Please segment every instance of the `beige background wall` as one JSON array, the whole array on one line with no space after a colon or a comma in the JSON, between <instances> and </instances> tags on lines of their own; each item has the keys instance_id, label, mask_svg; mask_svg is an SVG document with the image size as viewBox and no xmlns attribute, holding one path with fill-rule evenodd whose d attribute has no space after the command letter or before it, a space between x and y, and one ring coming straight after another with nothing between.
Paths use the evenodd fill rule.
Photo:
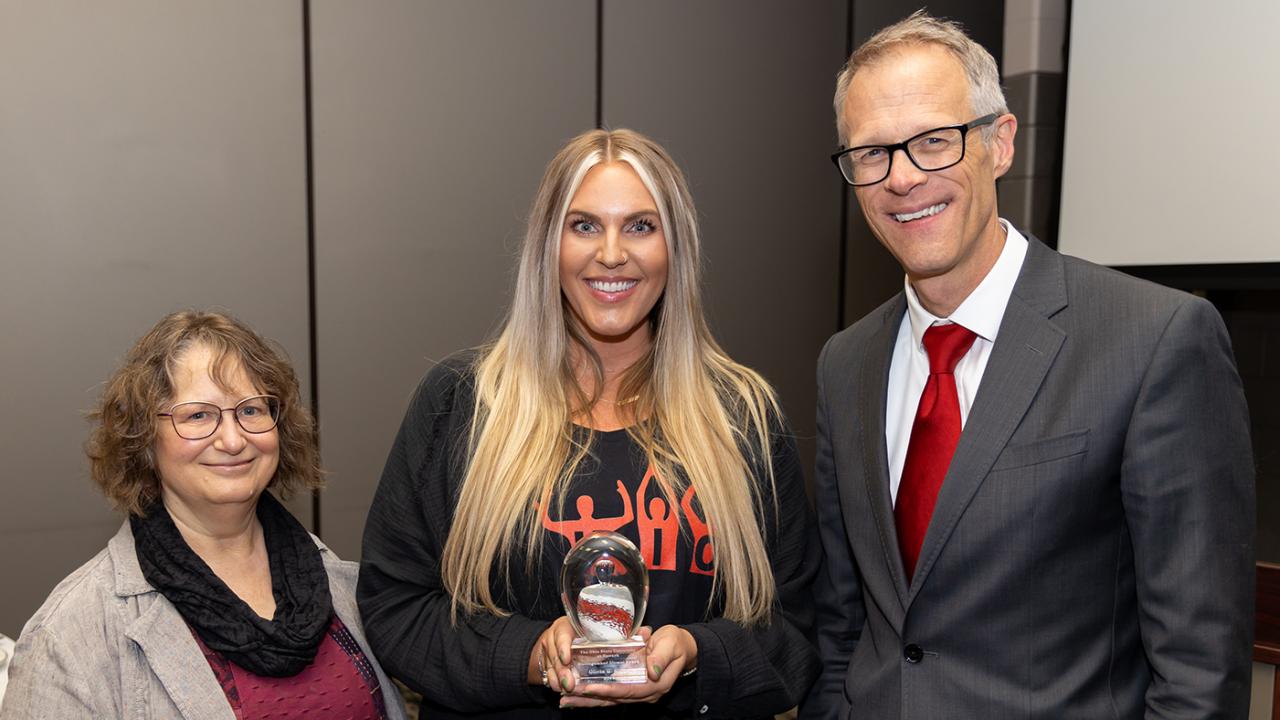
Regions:
<instances>
[{"instance_id":1,"label":"beige background wall","mask_svg":"<svg viewBox=\"0 0 1280 720\"><path fill-rule=\"evenodd\" d=\"M165 312L184 307L221 307L231 310L283 344L307 380L306 226L301 23L297 5L240 0L212 3L113 0L109 3L0 1L0 339L0 579L0 632L14 637L57 581L96 552L121 522L90 484L81 448L89 428L82 416L127 348Z\"/></svg>"},{"instance_id":2,"label":"beige background wall","mask_svg":"<svg viewBox=\"0 0 1280 720\"><path fill-rule=\"evenodd\" d=\"M825 339L837 329L841 181L828 157L836 143L830 104L835 74L844 60L848 8L843 0L821 0L802 4L770 2L651 0L641 3L616 0L604 2L603 65L603 114L606 125L632 127L653 135L673 153L687 175L700 213L707 264L704 287L712 327L730 355L760 371L774 384L800 440L802 457L811 458L815 400L814 363ZM655 48L653 34L635 28L661 28L662 50Z\"/></svg>"},{"instance_id":3,"label":"beige background wall","mask_svg":"<svg viewBox=\"0 0 1280 720\"><path fill-rule=\"evenodd\" d=\"M1251 702L1249 712L1249 720L1273 720L1273 706L1276 688L1276 666L1256 662L1253 663L1251 697Z\"/></svg>"},{"instance_id":4,"label":"beige background wall","mask_svg":"<svg viewBox=\"0 0 1280 720\"><path fill-rule=\"evenodd\" d=\"M312 5L316 185L317 339L322 451L331 476L321 501L321 534L342 557L358 557L365 516L384 462L412 391L429 366L453 352L482 342L499 323L507 303L524 217L546 163L565 140L595 124L595 3L590 0L558 0L536 3L451 1L358 3L317 0Z\"/></svg>"},{"instance_id":5,"label":"beige background wall","mask_svg":"<svg viewBox=\"0 0 1280 720\"><path fill-rule=\"evenodd\" d=\"M285 346L309 391L313 342L322 449L331 480L319 499L319 533L344 556L356 558L367 506L409 394L433 361L488 338L503 315L523 219L545 164L566 139L598 123L634 127L665 143L689 174L705 226L708 304L714 327L732 354L759 368L778 386L798 431L812 436L812 366L821 343L837 326L841 183L826 157L835 146L829 111L831 83L847 44L848 0L790 3L556 0L534 3L459 0L289 3L114 0L106 3L0 1L0 427L0 450L8 460L0 474L0 632L14 637L55 583L101 548L121 522L91 486L81 448L89 427L82 417L129 345L164 313L180 307L227 308ZM313 204L308 205L307 68L304 39L310 39ZM291 507L310 526L312 499L303 496Z\"/></svg>"}]
</instances>

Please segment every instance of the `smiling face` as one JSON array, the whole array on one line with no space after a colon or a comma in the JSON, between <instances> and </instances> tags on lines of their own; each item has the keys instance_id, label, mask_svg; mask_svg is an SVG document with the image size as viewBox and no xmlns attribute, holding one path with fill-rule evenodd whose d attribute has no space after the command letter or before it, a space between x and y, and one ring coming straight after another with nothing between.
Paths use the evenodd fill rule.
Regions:
<instances>
[{"instance_id":1,"label":"smiling face","mask_svg":"<svg viewBox=\"0 0 1280 720\"><path fill-rule=\"evenodd\" d=\"M279 429L257 434L245 432L229 412L224 414L218 429L209 438L188 441L177 434L169 417L158 417L159 428L153 447L162 500L167 508L186 517L202 517L232 505L252 508L275 474L279 461ZM174 393L169 405L193 401L208 402L222 408L231 408L244 398L262 394L238 363L230 364L227 375L228 389L222 389L211 375L212 353L207 346L195 345L180 355L173 374Z\"/></svg>"},{"instance_id":2,"label":"smiling face","mask_svg":"<svg viewBox=\"0 0 1280 720\"><path fill-rule=\"evenodd\" d=\"M1016 119L1006 114L997 119L993 141L984 143L981 129L968 132L965 159L956 166L933 172L919 171L901 151L894 154L890 175L880 183L854 189L871 230L900 263L930 311L946 315L978 285L999 256L1005 238L997 216L995 180L1007 171L1012 161ZM856 72L850 83L843 110L849 134L844 140L847 146L896 143L932 128L965 123L974 119L967 80L960 62L939 45L905 47ZM930 308L930 287L937 302Z\"/></svg>"},{"instance_id":3,"label":"smiling face","mask_svg":"<svg viewBox=\"0 0 1280 720\"><path fill-rule=\"evenodd\" d=\"M588 171L570 203L561 236L558 266L561 288L575 321L600 351L647 348L652 341L648 317L665 290L668 271L668 248L656 203L630 164L617 161L596 165Z\"/></svg>"}]
</instances>

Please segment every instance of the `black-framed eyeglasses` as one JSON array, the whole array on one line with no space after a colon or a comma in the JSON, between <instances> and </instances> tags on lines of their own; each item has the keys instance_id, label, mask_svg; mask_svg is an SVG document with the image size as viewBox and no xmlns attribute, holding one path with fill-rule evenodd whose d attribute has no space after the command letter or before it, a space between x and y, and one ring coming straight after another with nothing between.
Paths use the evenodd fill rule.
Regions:
<instances>
[{"instance_id":1,"label":"black-framed eyeglasses","mask_svg":"<svg viewBox=\"0 0 1280 720\"><path fill-rule=\"evenodd\" d=\"M964 158L968 131L992 123L1000 116L994 112L963 124L936 128L925 131L896 144L882 145L866 145L845 149L833 154L831 158L849 184L858 187L876 184L888 177L896 150L903 150L909 160L922 171L937 171L959 164Z\"/></svg>"},{"instance_id":2,"label":"black-framed eyeglasses","mask_svg":"<svg viewBox=\"0 0 1280 720\"><path fill-rule=\"evenodd\" d=\"M259 434L267 432L276 427L281 413L281 401L270 394L245 398L231 408L222 408L212 403L196 401L175 404L169 412L157 413L158 416L169 417L177 434L186 440L198 440L208 438L219 429L224 412L232 411L237 423L246 433Z\"/></svg>"}]
</instances>

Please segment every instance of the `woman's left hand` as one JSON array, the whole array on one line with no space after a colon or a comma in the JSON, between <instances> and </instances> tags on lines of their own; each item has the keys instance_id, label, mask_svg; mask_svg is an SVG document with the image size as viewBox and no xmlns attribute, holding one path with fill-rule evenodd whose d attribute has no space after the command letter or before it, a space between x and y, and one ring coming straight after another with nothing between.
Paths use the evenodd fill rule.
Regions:
<instances>
[{"instance_id":1,"label":"woman's left hand","mask_svg":"<svg viewBox=\"0 0 1280 720\"><path fill-rule=\"evenodd\" d=\"M647 661L648 681L642 684L601 684L577 685L572 692L561 698L560 708L613 706L619 703L655 702L668 692L681 675L696 667L698 650L694 636L683 628L675 625L666 625L651 633L647 645Z\"/></svg>"}]
</instances>

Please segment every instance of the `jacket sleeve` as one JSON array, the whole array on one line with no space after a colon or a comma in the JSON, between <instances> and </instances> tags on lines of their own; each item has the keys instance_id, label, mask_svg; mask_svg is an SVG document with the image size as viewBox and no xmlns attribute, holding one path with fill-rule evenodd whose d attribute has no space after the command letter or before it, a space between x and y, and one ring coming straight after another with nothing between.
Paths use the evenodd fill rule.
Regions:
<instances>
[{"instance_id":1,"label":"jacket sleeve","mask_svg":"<svg viewBox=\"0 0 1280 720\"><path fill-rule=\"evenodd\" d=\"M723 618L683 626L694 636L698 647L698 669L686 687L676 686L668 706L678 711L686 702L697 717L742 717L781 713L798 705L819 671L818 655L809 637L813 621L811 586L817 569L818 553L812 518L794 439L789 431L779 426L772 436L772 464L778 504L773 506L767 484L762 491L767 549L778 595L768 624L748 628Z\"/></svg>"},{"instance_id":2,"label":"jacket sleeve","mask_svg":"<svg viewBox=\"0 0 1280 720\"><path fill-rule=\"evenodd\" d=\"M430 371L412 401L388 458L365 528L357 597L368 641L379 661L392 674L431 701L466 713L544 702L544 688L527 685L527 662L537 638L549 624L515 614L504 617L481 613L468 617L460 615L456 626L450 618L450 598L441 582L440 561L452 520L459 470L450 458L457 443L464 443L471 410L469 392L463 392L471 376L459 362L445 362Z\"/></svg>"},{"instance_id":3,"label":"jacket sleeve","mask_svg":"<svg viewBox=\"0 0 1280 720\"><path fill-rule=\"evenodd\" d=\"M56 720L73 717L111 717L119 715L119 710L111 698L103 694L104 678L88 676L80 660L85 648L76 643L62 641L48 628L35 628L24 632L17 643L9 670L8 683L0 708L0 720Z\"/></svg>"},{"instance_id":4,"label":"jacket sleeve","mask_svg":"<svg viewBox=\"0 0 1280 720\"><path fill-rule=\"evenodd\" d=\"M1255 481L1246 404L1224 325L1210 303L1190 297L1175 310L1153 352L1129 424L1121 470L1122 501L1132 541L1141 636L1153 677L1146 695L1147 718L1243 718L1248 714L1254 590Z\"/></svg>"},{"instance_id":5,"label":"jacket sleeve","mask_svg":"<svg viewBox=\"0 0 1280 720\"><path fill-rule=\"evenodd\" d=\"M802 708L801 718L844 718L850 710L843 691L849 661L859 640L865 620L865 613L859 575L844 526L837 484L838 479L832 449L832 424L829 416L825 380L825 365L833 338L819 357L817 383L817 446L814 493L818 530L823 560L814 588L817 643L823 668Z\"/></svg>"}]
</instances>

